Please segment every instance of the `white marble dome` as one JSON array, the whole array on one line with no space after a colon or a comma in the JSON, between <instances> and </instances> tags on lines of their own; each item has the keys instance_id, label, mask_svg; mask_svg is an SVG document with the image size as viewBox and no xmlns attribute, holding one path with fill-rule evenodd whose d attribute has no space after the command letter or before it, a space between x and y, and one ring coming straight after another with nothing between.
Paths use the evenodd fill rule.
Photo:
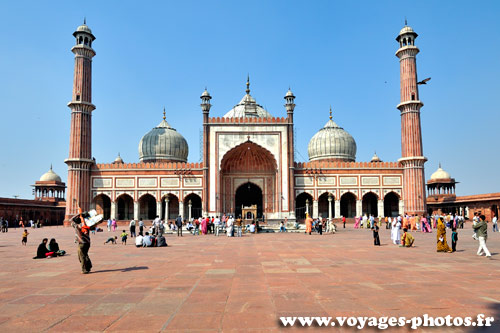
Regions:
<instances>
[{"instance_id":1,"label":"white marble dome","mask_svg":"<svg viewBox=\"0 0 500 333\"><path fill-rule=\"evenodd\" d=\"M242 117L255 118L265 118L272 117L270 113L264 109L261 105L257 104L256 100L250 95L250 82L248 77L246 85L246 93L237 105L234 106L231 110L226 113L223 117L228 118L238 118Z\"/></svg>"},{"instance_id":2,"label":"white marble dome","mask_svg":"<svg viewBox=\"0 0 500 333\"><path fill-rule=\"evenodd\" d=\"M255 99L249 94L246 94L236 106L235 106L222 117L229 118L249 117L258 118L265 118L272 117L270 113L264 109L261 105L257 104Z\"/></svg>"},{"instance_id":3,"label":"white marble dome","mask_svg":"<svg viewBox=\"0 0 500 333\"><path fill-rule=\"evenodd\" d=\"M168 124L164 118L161 123L141 138L138 149L139 151L139 157L141 162L168 161L186 162L187 160L189 150L187 142L184 137Z\"/></svg>"},{"instance_id":4,"label":"white marble dome","mask_svg":"<svg viewBox=\"0 0 500 333\"><path fill-rule=\"evenodd\" d=\"M399 35L410 33L413 34L415 33L412 27L405 25L400 31Z\"/></svg>"},{"instance_id":5,"label":"white marble dome","mask_svg":"<svg viewBox=\"0 0 500 333\"><path fill-rule=\"evenodd\" d=\"M357 147L354 138L346 131L335 123L330 116L330 119L323 128L318 131L311 139L308 146L309 161L321 160L325 159L330 160L335 160L352 162L355 161Z\"/></svg>"},{"instance_id":6,"label":"white marble dome","mask_svg":"<svg viewBox=\"0 0 500 333\"><path fill-rule=\"evenodd\" d=\"M439 166L437 170L431 175L431 180L438 180L447 179L451 179L451 175L449 173L442 169L440 163Z\"/></svg>"},{"instance_id":7,"label":"white marble dome","mask_svg":"<svg viewBox=\"0 0 500 333\"><path fill-rule=\"evenodd\" d=\"M382 161L379 157L376 152L375 152L371 160L371 162L382 162Z\"/></svg>"},{"instance_id":8,"label":"white marble dome","mask_svg":"<svg viewBox=\"0 0 500 333\"><path fill-rule=\"evenodd\" d=\"M60 176L55 173L52 169L52 166L51 166L49 171L44 174L40 177L39 181L52 181L61 182L61 180Z\"/></svg>"},{"instance_id":9,"label":"white marble dome","mask_svg":"<svg viewBox=\"0 0 500 333\"><path fill-rule=\"evenodd\" d=\"M77 26L76 32L85 32L92 35L92 31L91 30L86 24L83 24L78 27Z\"/></svg>"}]
</instances>

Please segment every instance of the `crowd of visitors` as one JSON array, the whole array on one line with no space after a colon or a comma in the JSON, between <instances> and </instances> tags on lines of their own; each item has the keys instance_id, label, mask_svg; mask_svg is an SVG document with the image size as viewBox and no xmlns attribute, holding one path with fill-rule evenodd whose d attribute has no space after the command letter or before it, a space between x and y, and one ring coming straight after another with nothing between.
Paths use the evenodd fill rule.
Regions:
<instances>
[{"instance_id":1,"label":"crowd of visitors","mask_svg":"<svg viewBox=\"0 0 500 333\"><path fill-rule=\"evenodd\" d=\"M354 229L368 229L372 231L375 246L381 246L379 231L384 222L386 229L390 229L390 237L393 244L402 247L413 247L415 243L415 238L410 231L419 231L423 233L431 233L432 229L436 229L436 252L456 253L459 236L457 231L464 228L465 220L462 216L455 214L447 214L428 216L416 216L402 215L395 217L376 217L367 214L355 218ZM183 220L180 215L173 221L162 221L157 215L145 233L146 225L142 218L138 221L132 220L129 224L129 233L124 229L120 234L122 245L127 245L128 236L134 238L135 247L158 247L167 246L164 234L166 230L170 230L179 237L183 237L183 228L194 236L212 234L217 237L223 232L228 237L242 237L244 233L255 233L259 231L258 220L246 224L242 218L224 214L223 216L193 218L189 220ZM90 246L90 234L91 229L84 224L72 222L78 245L78 255L81 265L83 274L89 273L92 267L88 253ZM472 222L473 238L479 242L477 256L492 257L486 245L488 228L485 216L475 212ZM318 218L314 219L306 213L305 224L305 233L310 235L337 232L336 226L331 219ZM55 257L65 255L65 251L60 249L55 239L44 238L38 246L36 255L34 259ZM106 223L108 231L112 232L117 230L117 221L109 218ZM279 233L288 232L288 221L285 217L279 224ZM21 241L23 246L27 245L29 232L24 228ZM103 244L117 244L118 237L114 235L106 240ZM8 223L0 217L0 225L3 232L8 232ZM492 220L493 232L498 232L496 215ZM451 249L448 244L447 235L447 229L451 229ZM346 228L346 217L341 217L340 221ZM300 229L300 224L296 222L291 228ZM26 225L32 226L34 222L30 221ZM21 218L21 225L25 225Z\"/></svg>"}]
</instances>

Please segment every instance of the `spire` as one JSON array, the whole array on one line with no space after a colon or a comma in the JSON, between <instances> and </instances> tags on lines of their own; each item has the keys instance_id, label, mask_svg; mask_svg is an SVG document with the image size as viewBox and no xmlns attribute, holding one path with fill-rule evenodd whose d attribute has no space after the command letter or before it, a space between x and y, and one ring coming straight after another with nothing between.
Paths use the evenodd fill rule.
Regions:
<instances>
[{"instance_id":1,"label":"spire","mask_svg":"<svg viewBox=\"0 0 500 333\"><path fill-rule=\"evenodd\" d=\"M246 94L249 95L250 93L250 85L249 74L247 74L246 90Z\"/></svg>"},{"instance_id":2,"label":"spire","mask_svg":"<svg viewBox=\"0 0 500 333\"><path fill-rule=\"evenodd\" d=\"M407 19L405 15L405 26L407 26Z\"/></svg>"},{"instance_id":3,"label":"spire","mask_svg":"<svg viewBox=\"0 0 500 333\"><path fill-rule=\"evenodd\" d=\"M86 25L86 17L84 17L84 21L83 24Z\"/></svg>"},{"instance_id":4,"label":"spire","mask_svg":"<svg viewBox=\"0 0 500 333\"><path fill-rule=\"evenodd\" d=\"M51 162L50 169L51 171L53 168L52 164Z\"/></svg>"},{"instance_id":5,"label":"spire","mask_svg":"<svg viewBox=\"0 0 500 333\"><path fill-rule=\"evenodd\" d=\"M329 115L330 113L329 118L331 121L332 119L332 108L330 104L330 108Z\"/></svg>"},{"instance_id":6,"label":"spire","mask_svg":"<svg viewBox=\"0 0 500 333\"><path fill-rule=\"evenodd\" d=\"M166 118L166 115L165 106L163 109L163 119L165 122Z\"/></svg>"},{"instance_id":7,"label":"spire","mask_svg":"<svg viewBox=\"0 0 500 333\"><path fill-rule=\"evenodd\" d=\"M439 162L438 168L441 169L441 162Z\"/></svg>"}]
</instances>

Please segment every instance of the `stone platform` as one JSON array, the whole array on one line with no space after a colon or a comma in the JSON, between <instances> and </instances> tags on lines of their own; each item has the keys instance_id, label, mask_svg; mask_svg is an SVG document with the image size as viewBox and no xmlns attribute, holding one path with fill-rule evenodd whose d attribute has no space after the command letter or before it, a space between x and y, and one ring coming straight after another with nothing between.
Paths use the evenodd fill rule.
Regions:
<instances>
[{"instance_id":1,"label":"stone platform","mask_svg":"<svg viewBox=\"0 0 500 333\"><path fill-rule=\"evenodd\" d=\"M119 235L119 231L99 233L92 237L91 257L94 267L90 275L81 275L72 229L61 227L31 228L27 247L21 246L21 231L12 229L6 234L0 234L0 332L87 332L92 331L131 332L186 331L228 332L233 331L276 332L303 328L284 328L279 321L278 316L414 316L426 313L435 316L472 316L483 313L500 319L500 234L490 232L488 243L493 259L475 256L477 243L471 238L471 229L460 230L459 251L451 254L435 252L436 234L414 233L417 247L409 249L390 245L388 230L381 229L382 246L374 248L370 230L354 230L351 225L334 235L306 235L302 233L280 233L249 235L239 238L186 235L182 238L167 234L168 248L136 248L131 240L127 245L103 245L104 240L111 235ZM33 260L38 244L43 237L56 238L68 255L60 258ZM336 332L353 329L330 328ZM308 330L321 330L317 326Z\"/></svg>"}]
</instances>

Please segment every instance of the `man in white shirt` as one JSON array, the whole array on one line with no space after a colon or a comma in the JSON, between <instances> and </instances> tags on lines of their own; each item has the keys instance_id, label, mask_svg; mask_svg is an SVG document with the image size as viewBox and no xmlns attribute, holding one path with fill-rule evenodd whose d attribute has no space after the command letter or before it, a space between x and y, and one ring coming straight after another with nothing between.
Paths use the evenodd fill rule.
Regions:
<instances>
[{"instance_id":1,"label":"man in white shirt","mask_svg":"<svg viewBox=\"0 0 500 333\"><path fill-rule=\"evenodd\" d=\"M152 246L152 242L151 237L150 237L148 232L146 232L144 237L143 240L143 247L150 247Z\"/></svg>"},{"instance_id":2,"label":"man in white shirt","mask_svg":"<svg viewBox=\"0 0 500 333\"><path fill-rule=\"evenodd\" d=\"M129 225L130 233L131 233L131 237L135 237L136 235L136 224L135 220L131 220Z\"/></svg>"},{"instance_id":3,"label":"man in white shirt","mask_svg":"<svg viewBox=\"0 0 500 333\"><path fill-rule=\"evenodd\" d=\"M139 220L139 234L142 236L143 235L144 223L141 217Z\"/></svg>"},{"instance_id":4,"label":"man in white shirt","mask_svg":"<svg viewBox=\"0 0 500 333\"><path fill-rule=\"evenodd\" d=\"M135 239L136 248L137 247L143 247L143 238L144 238L143 236L139 234Z\"/></svg>"},{"instance_id":5,"label":"man in white shirt","mask_svg":"<svg viewBox=\"0 0 500 333\"><path fill-rule=\"evenodd\" d=\"M153 222L154 234L159 235L160 235L161 230L160 229L161 220L157 214Z\"/></svg>"},{"instance_id":6,"label":"man in white shirt","mask_svg":"<svg viewBox=\"0 0 500 333\"><path fill-rule=\"evenodd\" d=\"M218 216L216 216L214 220L214 226L215 230L214 234L215 236L219 236L219 230L221 222Z\"/></svg>"}]
</instances>

